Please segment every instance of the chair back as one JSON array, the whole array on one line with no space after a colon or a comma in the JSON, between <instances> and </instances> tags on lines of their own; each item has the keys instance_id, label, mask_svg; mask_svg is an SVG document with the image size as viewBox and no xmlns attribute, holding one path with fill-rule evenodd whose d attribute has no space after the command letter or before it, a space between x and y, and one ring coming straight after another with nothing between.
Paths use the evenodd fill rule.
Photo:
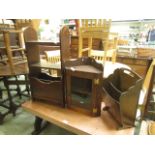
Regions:
<instances>
[{"instance_id":1,"label":"chair back","mask_svg":"<svg viewBox=\"0 0 155 155\"><path fill-rule=\"evenodd\" d=\"M51 51L44 51L46 58L47 62L49 62L53 64L60 63L61 62L60 55L60 50L55 50ZM56 75L57 76L61 75L60 74L58 70L50 69L50 74L54 76Z\"/></svg>"}]
</instances>

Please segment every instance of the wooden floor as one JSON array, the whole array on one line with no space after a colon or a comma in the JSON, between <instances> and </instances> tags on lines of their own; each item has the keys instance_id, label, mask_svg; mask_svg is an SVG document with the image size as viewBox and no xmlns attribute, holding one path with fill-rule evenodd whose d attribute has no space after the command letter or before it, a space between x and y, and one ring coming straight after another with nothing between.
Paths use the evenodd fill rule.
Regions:
<instances>
[{"instance_id":1,"label":"wooden floor","mask_svg":"<svg viewBox=\"0 0 155 155\"><path fill-rule=\"evenodd\" d=\"M111 117L107 112L103 112L102 110L102 113L100 117L93 117L79 113L70 109L63 108L49 104L46 103L27 101L22 106L24 109L33 114L41 118L54 124L67 130L76 134L80 134L80 135L84 134L97 135L130 135L134 134L134 128L130 128L126 129L118 130L118 125Z\"/></svg>"}]
</instances>

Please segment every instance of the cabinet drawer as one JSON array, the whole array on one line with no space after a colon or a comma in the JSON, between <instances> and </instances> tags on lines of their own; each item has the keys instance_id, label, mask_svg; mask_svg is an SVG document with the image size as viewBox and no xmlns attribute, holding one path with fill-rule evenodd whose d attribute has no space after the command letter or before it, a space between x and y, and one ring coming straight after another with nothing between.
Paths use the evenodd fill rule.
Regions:
<instances>
[{"instance_id":1,"label":"cabinet drawer","mask_svg":"<svg viewBox=\"0 0 155 155\"><path fill-rule=\"evenodd\" d=\"M147 61L143 60L135 60L135 64L140 65L145 65L143 66L147 65Z\"/></svg>"},{"instance_id":2,"label":"cabinet drawer","mask_svg":"<svg viewBox=\"0 0 155 155\"><path fill-rule=\"evenodd\" d=\"M121 62L125 64L134 64L135 61L132 59L121 59Z\"/></svg>"}]
</instances>

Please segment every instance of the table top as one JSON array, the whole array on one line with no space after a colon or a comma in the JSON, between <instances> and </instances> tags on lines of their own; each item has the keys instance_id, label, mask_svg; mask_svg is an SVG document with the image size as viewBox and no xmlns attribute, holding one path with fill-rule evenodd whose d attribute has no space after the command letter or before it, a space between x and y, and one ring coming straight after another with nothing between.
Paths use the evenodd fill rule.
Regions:
<instances>
[{"instance_id":1,"label":"table top","mask_svg":"<svg viewBox=\"0 0 155 155\"><path fill-rule=\"evenodd\" d=\"M77 112L67 108L63 108L58 106L55 106L49 103L45 103L37 101L28 101L21 105L26 111L30 112L36 116L37 116L58 126L76 134L78 134L83 135L81 134L88 135L130 135L134 134L134 128L121 129L120 131L118 128L119 127L118 125L111 116L108 112L104 111L101 112L101 116L99 117L94 117Z\"/></svg>"}]
</instances>

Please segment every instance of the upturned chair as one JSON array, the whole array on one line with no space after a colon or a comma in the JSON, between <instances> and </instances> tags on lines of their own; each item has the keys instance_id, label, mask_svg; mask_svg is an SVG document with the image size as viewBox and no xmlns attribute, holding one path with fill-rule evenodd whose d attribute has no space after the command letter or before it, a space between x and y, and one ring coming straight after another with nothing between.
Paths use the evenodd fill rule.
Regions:
<instances>
[{"instance_id":1,"label":"upturned chair","mask_svg":"<svg viewBox=\"0 0 155 155\"><path fill-rule=\"evenodd\" d=\"M81 25L79 29L79 51L78 55L80 58L83 54L83 52L88 51L88 56L92 57L98 60L106 61L106 60L114 62L116 61L116 56L117 44L118 34L116 33L110 33L111 21L112 20L93 19L87 20L89 19L84 19L82 20L81 21ZM92 50L92 42L93 38L97 38L102 40L102 51L96 50ZM88 38L88 48L83 48L83 38Z\"/></svg>"}]
</instances>

